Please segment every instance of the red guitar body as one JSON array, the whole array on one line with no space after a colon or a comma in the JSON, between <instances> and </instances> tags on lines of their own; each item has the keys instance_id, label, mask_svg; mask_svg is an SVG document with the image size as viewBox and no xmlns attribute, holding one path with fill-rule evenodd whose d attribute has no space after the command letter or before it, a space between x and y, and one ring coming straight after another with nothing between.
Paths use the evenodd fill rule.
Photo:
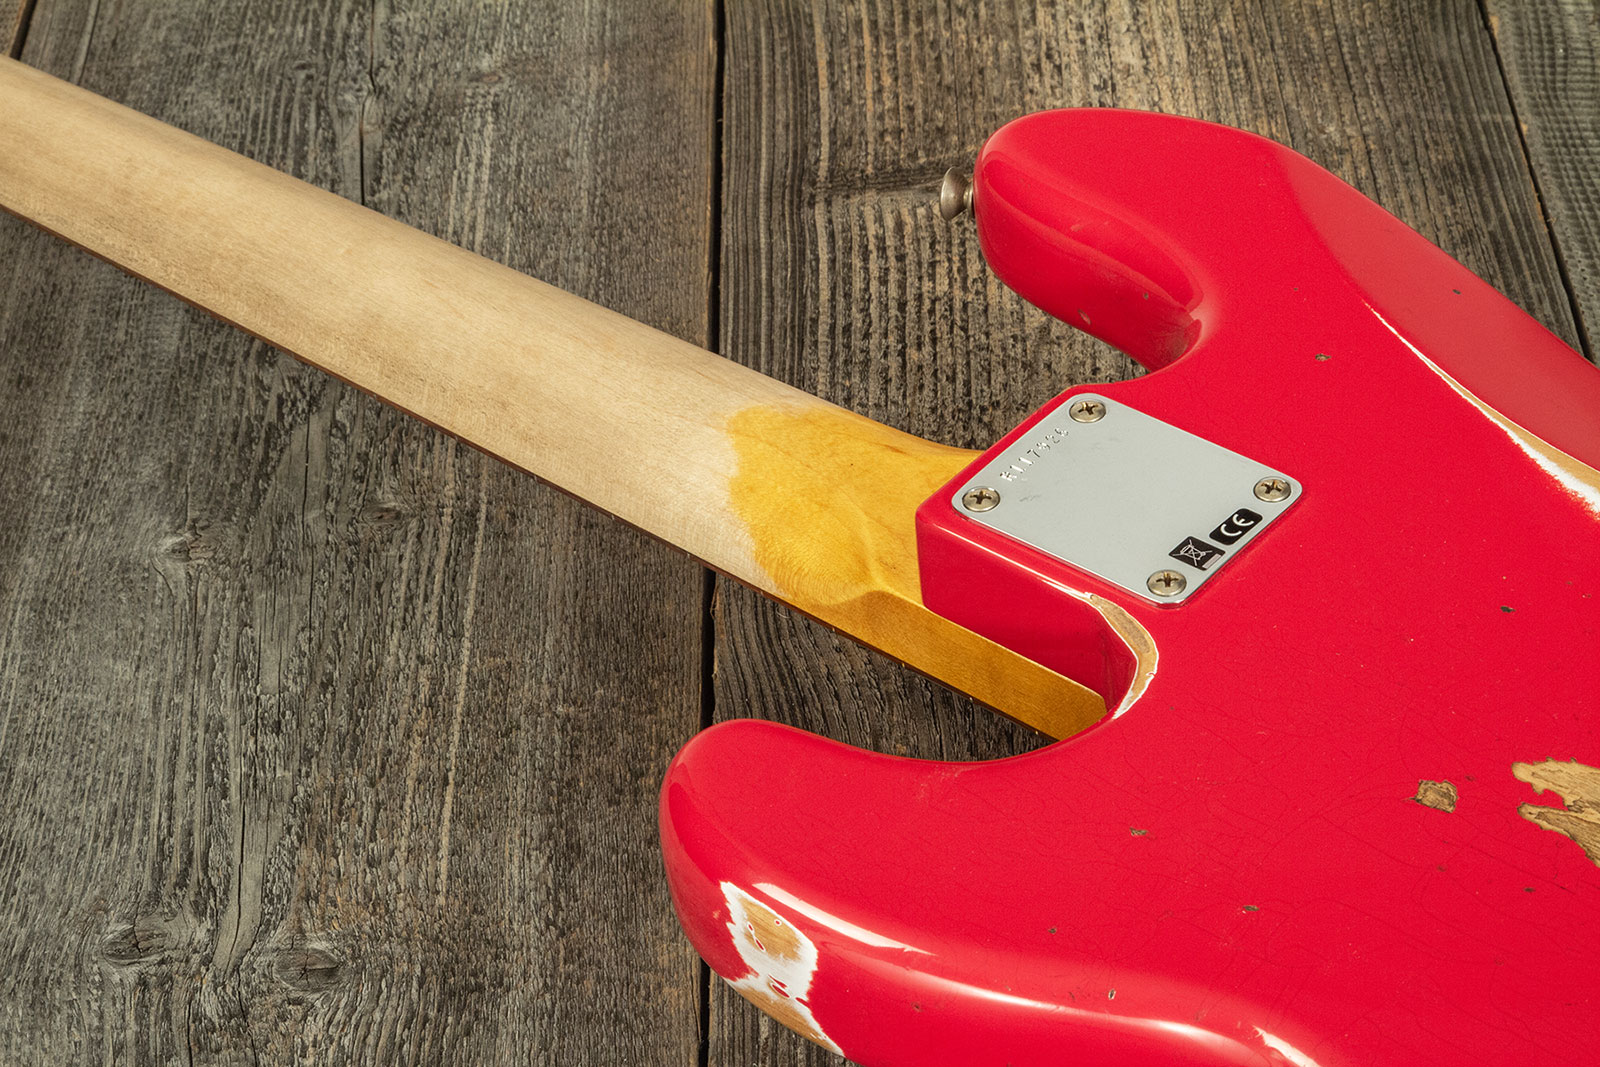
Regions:
<instances>
[{"instance_id":1,"label":"red guitar body","mask_svg":"<svg viewBox=\"0 0 1600 1067\"><path fill-rule=\"evenodd\" d=\"M1190 120L1110 110L1043 113L1009 125L986 144L975 171L974 210L989 265L1028 300L1136 356L1153 374L1091 391L1293 477L1294 503L1182 604L1140 596L984 526L951 502L966 474L917 513L925 601L936 610L1099 690L1115 713L1088 732L1024 756L990 763L951 764L890 758L764 722L734 721L703 732L674 761L660 803L667 872L684 926L711 966L784 1021L865 1065L1268 1064L1334 1066L1593 1063L1600 1041L1600 595L1600 373L1482 281L1351 188L1292 151L1252 135ZM1072 401L1069 391L975 463L974 471Z\"/></svg>"}]
</instances>

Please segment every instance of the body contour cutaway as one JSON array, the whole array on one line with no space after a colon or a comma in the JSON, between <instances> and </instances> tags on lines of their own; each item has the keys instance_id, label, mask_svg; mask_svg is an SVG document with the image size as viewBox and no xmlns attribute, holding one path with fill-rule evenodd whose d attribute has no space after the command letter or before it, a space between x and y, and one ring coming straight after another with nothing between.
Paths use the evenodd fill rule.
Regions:
<instances>
[{"instance_id":1,"label":"body contour cutaway","mask_svg":"<svg viewBox=\"0 0 1600 1067\"><path fill-rule=\"evenodd\" d=\"M1111 586L958 515L943 489L918 512L923 592L930 607L1101 692L1114 715L1076 737L1027 755L982 765L921 762L868 753L772 724L733 721L701 734L668 772L661 808L668 872L685 926L710 963L770 1009L792 999L790 972L805 958L802 1030L866 1065L1083 1063L1364 1065L1582 1062L1600 1038L1600 692L1593 667L1600 640L1600 374L1470 272L1316 165L1262 138L1190 120L1114 111L1063 111L1019 120L986 144L975 174L975 214L990 265L1027 298L1131 352L1155 373L1093 391L1291 474L1304 486L1297 505L1184 604L1164 607ZM731 901L789 931L764 958L731 914ZM995 447L1004 448L1074 394L1070 391Z\"/></svg>"}]
</instances>

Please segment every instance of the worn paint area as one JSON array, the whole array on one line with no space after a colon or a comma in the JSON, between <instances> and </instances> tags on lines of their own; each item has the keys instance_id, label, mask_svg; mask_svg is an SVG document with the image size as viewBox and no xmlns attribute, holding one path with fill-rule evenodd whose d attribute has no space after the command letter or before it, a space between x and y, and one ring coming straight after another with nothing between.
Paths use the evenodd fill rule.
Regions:
<instances>
[{"instance_id":1,"label":"worn paint area","mask_svg":"<svg viewBox=\"0 0 1600 1067\"><path fill-rule=\"evenodd\" d=\"M734 989L780 1023L835 1053L843 1054L837 1045L824 1033L811 1013L807 998L818 963L816 946L794 925L737 886L724 882L720 886L729 910L728 929L740 958L752 970L746 977L728 980Z\"/></svg>"},{"instance_id":2,"label":"worn paint area","mask_svg":"<svg viewBox=\"0 0 1600 1067\"><path fill-rule=\"evenodd\" d=\"M1591 861L1600 867L1600 769L1572 761L1546 760L1538 764L1514 763L1511 771L1517 779L1529 784L1539 793L1550 791L1560 794L1566 810L1525 803L1517 810L1522 817L1541 827L1567 836L1580 846Z\"/></svg>"},{"instance_id":3,"label":"worn paint area","mask_svg":"<svg viewBox=\"0 0 1600 1067\"><path fill-rule=\"evenodd\" d=\"M921 600L913 517L918 506L977 457L977 453L932 443L838 408L756 406L740 410L726 426L738 457L737 472L729 487L733 508L752 534L758 561L803 611L853 599L868 591L881 590L913 600Z\"/></svg>"},{"instance_id":4,"label":"worn paint area","mask_svg":"<svg viewBox=\"0 0 1600 1067\"><path fill-rule=\"evenodd\" d=\"M1150 632L1122 607L1097 594L1083 594L1082 598L1087 600L1102 616L1112 631L1134 656L1136 664L1134 676L1117 707L1111 711L1111 718L1120 717L1139 700L1155 677L1159 658L1157 647Z\"/></svg>"},{"instance_id":5,"label":"worn paint area","mask_svg":"<svg viewBox=\"0 0 1600 1067\"><path fill-rule=\"evenodd\" d=\"M1286 1041L1256 1026L1256 1032L1266 1047L1277 1053L1285 1060L1294 1067L1318 1067L1316 1061Z\"/></svg>"},{"instance_id":6,"label":"worn paint area","mask_svg":"<svg viewBox=\"0 0 1600 1067\"><path fill-rule=\"evenodd\" d=\"M922 604L916 547L915 513L919 505L969 464L978 453L932 443L841 409L820 405L784 406L754 405L731 416L725 428L737 456L736 473L729 485L730 505L749 535L757 565L773 580L769 592L802 611L1054 738L1070 736L1105 717L1104 702L1090 690L930 611Z\"/></svg>"},{"instance_id":7,"label":"worn paint area","mask_svg":"<svg viewBox=\"0 0 1600 1067\"><path fill-rule=\"evenodd\" d=\"M1494 424L1564 492L1572 496L1596 517L1600 517L1600 472L1550 444L1511 420L1470 391L1397 331L1376 309L1368 305L1368 309L1380 323L1453 391Z\"/></svg>"},{"instance_id":8,"label":"worn paint area","mask_svg":"<svg viewBox=\"0 0 1600 1067\"><path fill-rule=\"evenodd\" d=\"M1423 779L1419 781L1417 792L1413 798L1417 803L1427 807L1449 813L1454 811L1458 800L1458 794L1455 786L1450 781L1435 781Z\"/></svg>"}]
</instances>

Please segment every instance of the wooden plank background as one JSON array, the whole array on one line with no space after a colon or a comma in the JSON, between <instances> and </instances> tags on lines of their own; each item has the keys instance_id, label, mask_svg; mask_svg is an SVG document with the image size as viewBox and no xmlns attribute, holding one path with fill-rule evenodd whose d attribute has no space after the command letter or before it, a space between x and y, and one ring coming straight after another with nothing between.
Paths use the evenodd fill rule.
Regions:
<instances>
[{"instance_id":1,"label":"wooden plank background","mask_svg":"<svg viewBox=\"0 0 1600 1067\"><path fill-rule=\"evenodd\" d=\"M768 716L886 751L976 759L1032 747L1033 736L543 488L10 219L0 219L0 955L0 1062L817 1065L834 1061L712 983L677 932L655 855L655 785L673 750L714 717ZM1593 2L1103 0L1062 6L1021 2L508 4L479 0L366 4L255 0L147 4L19 0L10 50L25 61L901 428L958 445L985 446L1065 384L1131 375L1127 360L1026 308L985 273L970 227L937 219L936 180L1010 116L1054 105L1140 106L1232 123L1284 141L1331 168L1458 257L1591 357L1600 311L1600 20Z\"/></svg>"}]
</instances>

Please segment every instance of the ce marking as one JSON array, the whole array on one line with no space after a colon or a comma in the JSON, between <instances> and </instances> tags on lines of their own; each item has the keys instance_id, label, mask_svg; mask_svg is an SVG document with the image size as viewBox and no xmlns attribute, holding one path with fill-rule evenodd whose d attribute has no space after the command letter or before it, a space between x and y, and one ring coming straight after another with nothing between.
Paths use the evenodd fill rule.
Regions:
<instances>
[{"instance_id":1,"label":"ce marking","mask_svg":"<svg viewBox=\"0 0 1600 1067\"><path fill-rule=\"evenodd\" d=\"M1247 508L1241 508L1209 533L1209 537L1214 541L1227 546L1233 545L1251 529L1263 521L1263 516Z\"/></svg>"}]
</instances>

